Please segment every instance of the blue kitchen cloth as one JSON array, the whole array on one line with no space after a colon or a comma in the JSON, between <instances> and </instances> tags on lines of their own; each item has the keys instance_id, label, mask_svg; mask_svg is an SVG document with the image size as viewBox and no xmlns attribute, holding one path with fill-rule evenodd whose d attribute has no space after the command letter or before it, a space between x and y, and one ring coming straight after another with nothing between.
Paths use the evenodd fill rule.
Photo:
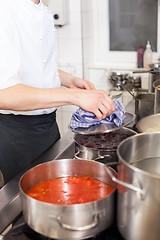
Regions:
<instances>
[{"instance_id":1,"label":"blue kitchen cloth","mask_svg":"<svg viewBox=\"0 0 160 240\"><path fill-rule=\"evenodd\" d=\"M117 99L113 99L115 107L115 111L114 112L110 114L110 116L105 118L105 119L100 120L96 119L95 115L93 113L89 112L86 111L80 108L79 107L75 113L73 113L70 123L70 127L74 129L79 128L87 128L93 125L98 125L102 123L112 122L113 123L118 127L120 127L122 124L125 117L125 109L122 103Z\"/></svg>"}]
</instances>

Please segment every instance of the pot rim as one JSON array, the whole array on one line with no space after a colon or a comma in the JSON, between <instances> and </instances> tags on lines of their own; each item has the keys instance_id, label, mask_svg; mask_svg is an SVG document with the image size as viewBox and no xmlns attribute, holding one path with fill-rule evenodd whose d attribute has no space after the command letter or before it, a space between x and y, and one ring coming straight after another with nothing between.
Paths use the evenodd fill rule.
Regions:
<instances>
[{"instance_id":1,"label":"pot rim","mask_svg":"<svg viewBox=\"0 0 160 240\"><path fill-rule=\"evenodd\" d=\"M26 194L26 192L22 189L21 184L22 186L22 181L25 176L27 173L35 168L40 167L38 166L44 165L51 162L62 161L68 160L70 161L74 160L75 161L86 161L94 163L93 160L89 160L67 159L58 159L54 160L39 164L33 167L24 173L21 177L19 181L19 185L20 193L25 197L28 199L31 199L31 201L37 203L41 204L45 204L47 206L56 206L56 208L62 208L66 207L71 209L77 207L81 208L85 207L85 208L89 205L102 202L105 201L106 198L109 197L114 194L117 189L117 185L112 192L105 197L101 199L95 201L85 202L87 203L71 204L67 205L59 204L49 203L38 200L33 198ZM110 167L114 173L114 174L118 176L117 172L112 168ZM96 161L97 164L104 165L103 163L99 162ZM64 175L67 176L75 176L73 175Z\"/></svg>"},{"instance_id":2,"label":"pot rim","mask_svg":"<svg viewBox=\"0 0 160 240\"><path fill-rule=\"evenodd\" d=\"M142 135L149 135L153 134L151 135L155 134L153 135L157 134L160 135L160 132L150 132L148 133L140 133L127 138L128 139L123 140L119 145L117 149L118 161L120 161L126 166L134 171L138 173L143 174L146 176L151 177L156 179L160 179L160 175L156 174L150 173L146 171L136 167L125 161L123 157L121 156L119 150L120 152L120 146L121 148L122 144L124 144L131 139Z\"/></svg>"},{"instance_id":3,"label":"pot rim","mask_svg":"<svg viewBox=\"0 0 160 240\"><path fill-rule=\"evenodd\" d=\"M153 100L154 102L155 93L154 93L150 92L152 93L143 93L139 94L134 98L138 101L149 100Z\"/></svg>"}]
</instances>

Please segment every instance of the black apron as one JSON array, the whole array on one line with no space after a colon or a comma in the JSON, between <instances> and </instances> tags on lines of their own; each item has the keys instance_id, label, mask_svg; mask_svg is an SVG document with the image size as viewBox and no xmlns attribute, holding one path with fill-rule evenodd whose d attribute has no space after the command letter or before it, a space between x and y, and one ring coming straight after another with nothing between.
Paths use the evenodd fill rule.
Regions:
<instances>
[{"instance_id":1,"label":"black apron","mask_svg":"<svg viewBox=\"0 0 160 240\"><path fill-rule=\"evenodd\" d=\"M4 178L5 184L28 166L28 165L45 151L60 138L60 135L56 120L56 111L50 114L26 116L26 115L1 114L0 115L0 168L2 172Z\"/></svg>"}]
</instances>

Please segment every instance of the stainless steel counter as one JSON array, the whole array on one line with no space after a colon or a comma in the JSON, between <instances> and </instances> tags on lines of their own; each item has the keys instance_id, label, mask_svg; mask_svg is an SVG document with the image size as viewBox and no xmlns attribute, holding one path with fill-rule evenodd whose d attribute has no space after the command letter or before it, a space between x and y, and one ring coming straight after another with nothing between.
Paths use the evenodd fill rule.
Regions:
<instances>
[{"instance_id":1,"label":"stainless steel counter","mask_svg":"<svg viewBox=\"0 0 160 240\"><path fill-rule=\"evenodd\" d=\"M62 159L73 158L75 151L73 136L73 133L69 131L59 140L44 153L34 161L35 162L31 165L20 174L13 179L8 183L1 189L0 190L0 233L2 233L6 228L21 212L22 211L21 200L19 189L19 181L22 175L29 169L33 167L38 164L57 159Z\"/></svg>"}]
</instances>

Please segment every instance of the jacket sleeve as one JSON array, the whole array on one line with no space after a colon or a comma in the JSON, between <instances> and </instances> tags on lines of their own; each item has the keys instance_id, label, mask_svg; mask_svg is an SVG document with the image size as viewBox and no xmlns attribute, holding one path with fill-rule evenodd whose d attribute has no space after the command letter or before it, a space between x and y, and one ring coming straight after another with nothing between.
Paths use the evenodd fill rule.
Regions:
<instances>
[{"instance_id":1,"label":"jacket sleeve","mask_svg":"<svg viewBox=\"0 0 160 240\"><path fill-rule=\"evenodd\" d=\"M13 24L12 20L9 15L5 11L4 13L3 8L0 7L0 89L4 89L10 87L19 83L21 83L21 59L20 54L16 46L16 34L15 27Z\"/></svg>"}]
</instances>

